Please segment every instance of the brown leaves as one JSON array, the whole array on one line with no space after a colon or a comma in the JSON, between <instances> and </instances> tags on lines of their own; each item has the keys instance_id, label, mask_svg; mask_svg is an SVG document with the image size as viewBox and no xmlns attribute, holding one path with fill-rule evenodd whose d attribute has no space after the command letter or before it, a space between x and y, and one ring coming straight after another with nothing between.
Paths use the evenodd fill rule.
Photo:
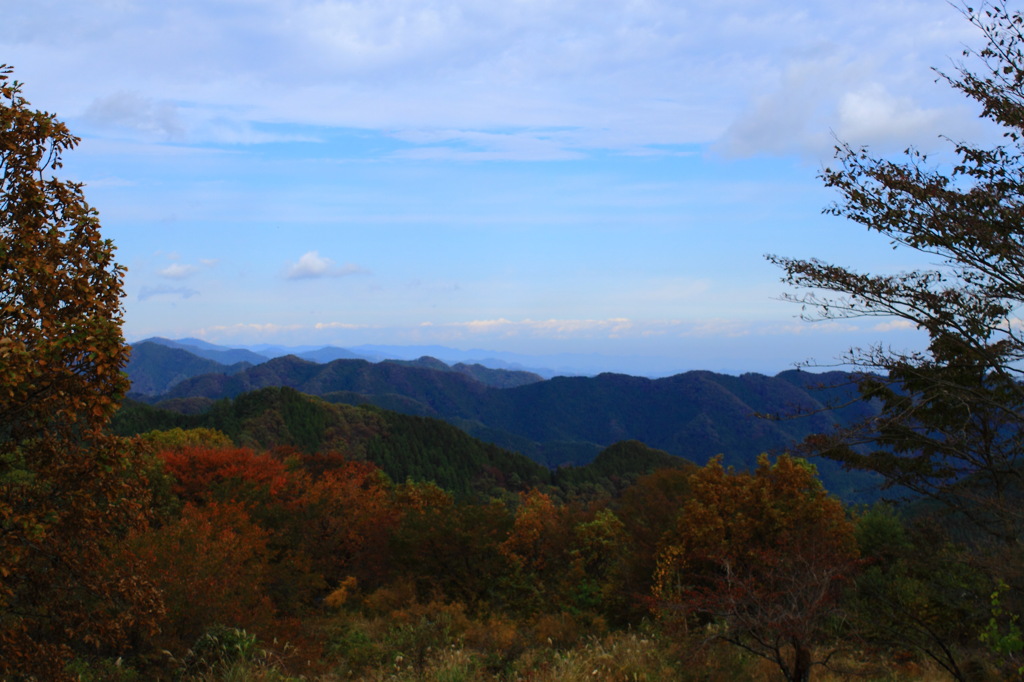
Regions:
<instances>
[{"instance_id":1,"label":"brown leaves","mask_svg":"<svg viewBox=\"0 0 1024 682\"><path fill-rule=\"evenodd\" d=\"M655 594L664 607L682 607L683 612L711 619L717 625L719 636L782 665L791 646L797 659L820 635L824 621L836 603L838 586L858 568L854 529L839 502L826 494L808 463L783 456L773 465L762 455L755 473L741 474L725 470L716 458L691 478L692 497L687 501L675 529L668 534L657 568ZM799 668L796 661L784 665Z\"/></svg>"},{"instance_id":2,"label":"brown leaves","mask_svg":"<svg viewBox=\"0 0 1024 682\"><path fill-rule=\"evenodd\" d=\"M159 607L151 587L130 579L126 567L108 564L109 544L144 522L147 491L137 467L137 453L104 430L128 384L121 371L128 357L121 333L121 286L124 269L113 261L113 244L100 238L96 212L86 203L80 185L59 180L50 175L61 167L61 154L79 142L54 115L30 109L8 67L0 66L0 594L8 608L0 637L0 676L61 678L65 659L75 651L123 645L132 627L146 627Z\"/></svg>"}]
</instances>

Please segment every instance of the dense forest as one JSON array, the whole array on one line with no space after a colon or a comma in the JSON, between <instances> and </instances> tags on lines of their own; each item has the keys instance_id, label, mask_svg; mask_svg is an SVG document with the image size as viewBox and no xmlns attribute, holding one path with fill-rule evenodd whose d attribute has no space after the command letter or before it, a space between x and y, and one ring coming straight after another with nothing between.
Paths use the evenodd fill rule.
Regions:
<instances>
[{"instance_id":1,"label":"dense forest","mask_svg":"<svg viewBox=\"0 0 1024 682\"><path fill-rule=\"evenodd\" d=\"M912 324L928 335L925 351L903 354L884 346L850 351L851 385L831 397L853 400L853 412L838 420L828 401L797 404L797 412L815 412L793 453L749 454L749 441L786 420L765 404L769 384L800 394L807 373L721 378L703 372L656 381L618 375L552 379L431 363L312 362L290 357L258 364L243 354L211 360L144 348L166 359L132 390L121 310L124 272L79 184L51 177L78 141L54 115L32 109L6 65L0 73L0 680L811 680L999 680L1024 676L1024 575L1021 459L1024 455L1024 343L1014 314L1024 301L1024 16L995 1L963 12L988 42L946 80L1007 131L1003 147L953 146L958 163L944 175L911 149L898 163L841 145L823 179L842 199L829 210L882 235L890 245L930 254L934 269L873 276L824 262L772 256L810 315L824 319L884 315ZM893 501L846 504L819 477L819 466L875 480ZM585 460L539 460L495 442L499 433L515 442L584 443L594 452ZM687 436L717 432L720 456L682 457ZM708 409L741 405L733 424L715 425Z\"/></svg>"},{"instance_id":2,"label":"dense forest","mask_svg":"<svg viewBox=\"0 0 1024 682\"><path fill-rule=\"evenodd\" d=\"M140 402L189 415L209 410L214 403L268 387L289 387L336 404L371 405L405 414L442 419L480 440L520 453L550 468L588 464L600 451L621 440L636 440L702 464L717 454L725 454L727 464L749 469L761 453L786 453L810 435L849 426L877 413L877 401L858 400L857 375L841 372L785 371L773 377L750 373L738 377L697 370L658 380L608 373L592 377L556 377L547 381L529 373L492 370L485 374L477 365L457 370L429 357L412 362L373 362L345 359L319 364L293 356L281 357L255 365L216 365L183 349L164 346L165 341L136 343L127 370L133 386L126 412L140 411ZM828 460L819 462L819 474L828 488L849 503L869 503L878 498L878 477L844 470ZM139 389L164 383L166 390L156 392ZM222 357L231 351L214 351Z\"/></svg>"}]
</instances>

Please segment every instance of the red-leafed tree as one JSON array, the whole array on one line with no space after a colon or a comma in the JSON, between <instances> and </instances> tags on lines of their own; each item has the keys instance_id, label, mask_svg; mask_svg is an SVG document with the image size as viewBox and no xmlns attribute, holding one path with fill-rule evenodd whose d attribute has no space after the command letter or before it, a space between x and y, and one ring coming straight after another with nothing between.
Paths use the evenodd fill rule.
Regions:
<instances>
[{"instance_id":1,"label":"red-leafed tree","mask_svg":"<svg viewBox=\"0 0 1024 682\"><path fill-rule=\"evenodd\" d=\"M114 261L114 245L101 237L97 212L86 203L81 185L55 178L63 154L79 142L54 115L31 109L9 67L0 65L0 678L60 679L67 676L64 666L71 657L118 652L133 629L152 626L160 605L156 592L132 575L128 567L109 562L110 545L144 523L148 493L134 448L106 433L107 424L129 384L122 372L128 353L121 332L122 267Z\"/></svg>"},{"instance_id":2,"label":"red-leafed tree","mask_svg":"<svg viewBox=\"0 0 1024 682\"><path fill-rule=\"evenodd\" d=\"M257 453L247 448L223 447L187 447L163 450L158 455L164 463L165 471L174 478L173 492L184 500L195 503L203 503L213 500L231 500L250 503L263 502L297 494L294 489L296 482L283 461L265 454Z\"/></svg>"},{"instance_id":3,"label":"red-leafed tree","mask_svg":"<svg viewBox=\"0 0 1024 682\"><path fill-rule=\"evenodd\" d=\"M735 473L724 469L716 458L691 478L691 496L662 551L656 575L655 595L664 610L680 613L684 619L700 618L708 622L714 635L776 663L788 681L808 681L813 664L825 661L814 658L814 647L822 640L823 627L835 609L839 586L856 571L859 562L853 527L839 502L825 493L809 464L783 456L773 465L762 455L754 473Z\"/></svg>"}]
</instances>

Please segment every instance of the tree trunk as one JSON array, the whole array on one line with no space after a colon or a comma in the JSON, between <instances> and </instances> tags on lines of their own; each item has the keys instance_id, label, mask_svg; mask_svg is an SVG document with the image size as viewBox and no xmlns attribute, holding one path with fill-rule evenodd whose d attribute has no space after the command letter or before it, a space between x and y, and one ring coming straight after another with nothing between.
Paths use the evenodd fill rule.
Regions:
<instances>
[{"instance_id":1,"label":"tree trunk","mask_svg":"<svg viewBox=\"0 0 1024 682\"><path fill-rule=\"evenodd\" d=\"M810 678L810 673L812 665L811 652L804 644L801 640L794 638L792 644L794 651L794 657L791 677L789 682L809 682Z\"/></svg>"}]
</instances>

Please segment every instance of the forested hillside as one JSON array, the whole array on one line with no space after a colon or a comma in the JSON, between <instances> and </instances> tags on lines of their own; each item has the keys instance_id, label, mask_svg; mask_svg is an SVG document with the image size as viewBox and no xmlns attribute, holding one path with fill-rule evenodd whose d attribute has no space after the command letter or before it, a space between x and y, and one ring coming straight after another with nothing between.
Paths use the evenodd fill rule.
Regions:
<instances>
[{"instance_id":1,"label":"forested hillside","mask_svg":"<svg viewBox=\"0 0 1024 682\"><path fill-rule=\"evenodd\" d=\"M399 414L377 408L331 404L286 388L266 388L212 404L207 411L197 414L185 414L128 401L115 416L111 425L116 434L130 436L157 430L187 429L212 429L226 435L234 445L265 451L289 446L308 455L330 453L358 461L370 460L396 481L410 480L434 483L462 498L524 491L537 486L553 486L563 498L585 495L600 497L614 494L640 476L661 468L677 468L690 464L686 461L635 442L615 445L599 455L592 465L553 472L522 455L477 440L441 420Z\"/></svg>"},{"instance_id":2,"label":"forested hillside","mask_svg":"<svg viewBox=\"0 0 1024 682\"><path fill-rule=\"evenodd\" d=\"M321 366L289 355L234 373L206 374L179 382L167 394L149 399L164 408L189 411L206 408L210 401L237 396L267 386L285 386L341 404L369 404L400 413L443 419L479 439L525 455L549 467L589 463L602 449L622 440L633 440L700 463L724 453L729 464L750 468L762 452L786 452L812 434L823 433L864 418L877 408L871 402L857 400L855 376L838 372L819 374L793 370L773 377L755 374L736 376L694 371L659 380L605 373L596 377L560 377L499 389L424 361L409 363L338 360ZM872 476L846 474L831 462L821 463L821 474L828 488L850 500L868 500L877 494Z\"/></svg>"},{"instance_id":3,"label":"forested hillside","mask_svg":"<svg viewBox=\"0 0 1024 682\"><path fill-rule=\"evenodd\" d=\"M156 429L185 428L211 428L226 434L236 445L263 450L290 446L308 454L330 451L351 459L373 461L395 481L416 480L433 482L459 495L467 495L474 491L484 493L510 479L517 483L508 489L521 490L550 482L550 474L547 469L522 456L476 440L444 422L403 415L377 409L330 404L298 393L291 389L267 388L214 404L207 412L196 415L184 415L139 404L126 404L114 419L112 427L117 434L132 435Z\"/></svg>"}]
</instances>

